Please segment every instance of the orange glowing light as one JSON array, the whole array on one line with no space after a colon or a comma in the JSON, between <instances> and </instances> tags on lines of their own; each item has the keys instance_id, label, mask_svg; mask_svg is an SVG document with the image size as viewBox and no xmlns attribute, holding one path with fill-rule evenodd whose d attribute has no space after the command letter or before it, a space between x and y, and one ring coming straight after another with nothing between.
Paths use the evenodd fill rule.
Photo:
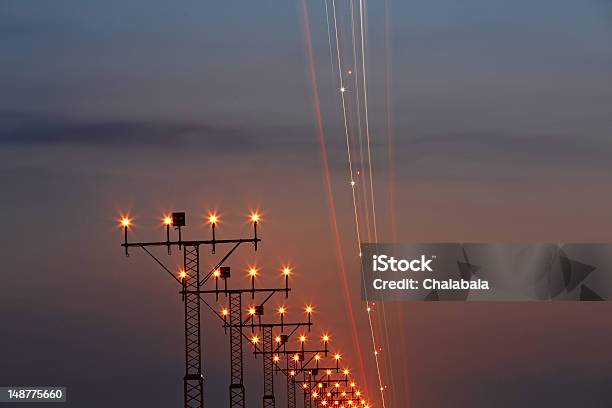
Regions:
<instances>
[{"instance_id":1,"label":"orange glowing light","mask_svg":"<svg viewBox=\"0 0 612 408\"><path fill-rule=\"evenodd\" d=\"M275 339L276 342L279 343L281 342L281 337L279 336L278 335Z\"/></svg>"},{"instance_id":2,"label":"orange glowing light","mask_svg":"<svg viewBox=\"0 0 612 408\"><path fill-rule=\"evenodd\" d=\"M224 316L227 316L229 312L227 312L229 311L225 308L221 310L221 314Z\"/></svg>"},{"instance_id":3,"label":"orange glowing light","mask_svg":"<svg viewBox=\"0 0 612 408\"><path fill-rule=\"evenodd\" d=\"M313 398L317 399L316 398L318 397L318 393L315 391L313 391L312 394Z\"/></svg>"},{"instance_id":4,"label":"orange glowing light","mask_svg":"<svg viewBox=\"0 0 612 408\"><path fill-rule=\"evenodd\" d=\"M290 374L291 376L295 376L295 371L293 370L289 372L291 373Z\"/></svg>"},{"instance_id":5,"label":"orange glowing light","mask_svg":"<svg viewBox=\"0 0 612 408\"><path fill-rule=\"evenodd\" d=\"M282 315L286 313L286 308L283 306L282 306L278 308L278 312L281 316Z\"/></svg>"},{"instance_id":6,"label":"orange glowing light","mask_svg":"<svg viewBox=\"0 0 612 408\"><path fill-rule=\"evenodd\" d=\"M208 223L212 225L218 224L220 220L220 216L213 212L209 212L207 219Z\"/></svg>"},{"instance_id":7,"label":"orange glowing light","mask_svg":"<svg viewBox=\"0 0 612 408\"><path fill-rule=\"evenodd\" d=\"M181 279L185 279L187 276L187 272L186 274L185 270L181 269L179 272L179 276Z\"/></svg>"},{"instance_id":8,"label":"orange glowing light","mask_svg":"<svg viewBox=\"0 0 612 408\"><path fill-rule=\"evenodd\" d=\"M305 309L306 313L308 314L312 314L314 310L314 309L311 305L307 305Z\"/></svg>"},{"instance_id":9,"label":"orange glowing light","mask_svg":"<svg viewBox=\"0 0 612 408\"><path fill-rule=\"evenodd\" d=\"M353 388L357 385L353 382L351 384L350 382L350 387Z\"/></svg>"},{"instance_id":10,"label":"orange glowing light","mask_svg":"<svg viewBox=\"0 0 612 408\"><path fill-rule=\"evenodd\" d=\"M254 335L253 337L252 335L251 342L256 345L259 343L259 337L257 335Z\"/></svg>"},{"instance_id":11,"label":"orange glowing light","mask_svg":"<svg viewBox=\"0 0 612 408\"><path fill-rule=\"evenodd\" d=\"M335 386L334 384L335 388L339 388L340 386L340 384L339 383L335 383Z\"/></svg>"},{"instance_id":12,"label":"orange glowing light","mask_svg":"<svg viewBox=\"0 0 612 408\"><path fill-rule=\"evenodd\" d=\"M215 278L219 278L221 274L220 269L219 270L218 268L213 271L213 277Z\"/></svg>"},{"instance_id":13,"label":"orange glowing light","mask_svg":"<svg viewBox=\"0 0 612 408\"><path fill-rule=\"evenodd\" d=\"M282 268L282 272L284 276L290 276L292 272L291 268L289 266L285 266Z\"/></svg>"},{"instance_id":14,"label":"orange glowing light","mask_svg":"<svg viewBox=\"0 0 612 408\"><path fill-rule=\"evenodd\" d=\"M127 216L123 216L120 220L120 225L125 228L129 228L131 226L132 220L132 219Z\"/></svg>"},{"instance_id":15,"label":"orange glowing light","mask_svg":"<svg viewBox=\"0 0 612 408\"><path fill-rule=\"evenodd\" d=\"M330 336L326 334L325 333L322 337L322 340L325 342L329 342L330 338Z\"/></svg>"},{"instance_id":16,"label":"orange glowing light","mask_svg":"<svg viewBox=\"0 0 612 408\"><path fill-rule=\"evenodd\" d=\"M273 357L273 361L275 362L279 362L280 358L280 357L276 355Z\"/></svg>"},{"instance_id":17,"label":"orange glowing light","mask_svg":"<svg viewBox=\"0 0 612 408\"><path fill-rule=\"evenodd\" d=\"M328 369L326 372L327 375L331 375L332 371Z\"/></svg>"},{"instance_id":18,"label":"orange glowing light","mask_svg":"<svg viewBox=\"0 0 612 408\"><path fill-rule=\"evenodd\" d=\"M293 356L293 360L297 362L297 360L298 362L300 358L298 354L296 354Z\"/></svg>"},{"instance_id":19,"label":"orange glowing light","mask_svg":"<svg viewBox=\"0 0 612 408\"><path fill-rule=\"evenodd\" d=\"M251 212L249 215L250 220L252 223L256 223L260 222L262 218L260 214L256 211L255 212Z\"/></svg>"},{"instance_id":20,"label":"orange glowing light","mask_svg":"<svg viewBox=\"0 0 612 408\"><path fill-rule=\"evenodd\" d=\"M303 386L304 389L308 388L308 384L304 383Z\"/></svg>"},{"instance_id":21,"label":"orange glowing light","mask_svg":"<svg viewBox=\"0 0 612 408\"><path fill-rule=\"evenodd\" d=\"M248 311L251 316L254 315L255 315L256 311L255 307L250 307Z\"/></svg>"},{"instance_id":22,"label":"orange glowing light","mask_svg":"<svg viewBox=\"0 0 612 408\"><path fill-rule=\"evenodd\" d=\"M168 226L172 225L172 217L168 216L169 215L164 215L163 219L163 223Z\"/></svg>"},{"instance_id":23,"label":"orange glowing light","mask_svg":"<svg viewBox=\"0 0 612 408\"><path fill-rule=\"evenodd\" d=\"M344 375L349 375L350 371L348 369L344 369L343 371Z\"/></svg>"},{"instance_id":24,"label":"orange glowing light","mask_svg":"<svg viewBox=\"0 0 612 408\"><path fill-rule=\"evenodd\" d=\"M249 266L248 273L251 278L252 278L256 277L258 274L258 269L256 267L252 266L250 268Z\"/></svg>"},{"instance_id":25,"label":"orange glowing light","mask_svg":"<svg viewBox=\"0 0 612 408\"><path fill-rule=\"evenodd\" d=\"M315 360L319 361L321 359L320 355L316 354L318 355L315 355Z\"/></svg>"},{"instance_id":26,"label":"orange glowing light","mask_svg":"<svg viewBox=\"0 0 612 408\"><path fill-rule=\"evenodd\" d=\"M336 360L340 360L341 359L341 355L337 353L334 355L334 359Z\"/></svg>"},{"instance_id":27,"label":"orange glowing light","mask_svg":"<svg viewBox=\"0 0 612 408\"><path fill-rule=\"evenodd\" d=\"M303 343L304 343L308 340L307 339L305 335L301 335L299 338L299 341Z\"/></svg>"}]
</instances>

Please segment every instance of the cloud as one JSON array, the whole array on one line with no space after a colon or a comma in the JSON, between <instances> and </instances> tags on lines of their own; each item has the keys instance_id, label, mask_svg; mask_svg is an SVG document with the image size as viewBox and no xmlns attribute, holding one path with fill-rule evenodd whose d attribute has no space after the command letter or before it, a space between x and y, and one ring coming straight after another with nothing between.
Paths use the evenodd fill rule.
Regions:
<instances>
[{"instance_id":1,"label":"cloud","mask_svg":"<svg viewBox=\"0 0 612 408\"><path fill-rule=\"evenodd\" d=\"M249 135L236 129L228 127L221 127L203 124L182 123L158 121L73 121L50 117L32 115L20 113L0 113L0 145L11 146L86 146L107 148L122 147L162 147L166 148L183 147L195 144L213 145L216 149L233 149L247 146L252 143Z\"/></svg>"}]
</instances>

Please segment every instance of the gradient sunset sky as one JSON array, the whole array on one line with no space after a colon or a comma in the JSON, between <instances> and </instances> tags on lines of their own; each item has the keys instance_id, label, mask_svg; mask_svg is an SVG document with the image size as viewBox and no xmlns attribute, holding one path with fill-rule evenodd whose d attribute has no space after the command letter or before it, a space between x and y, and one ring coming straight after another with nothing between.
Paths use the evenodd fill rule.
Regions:
<instances>
[{"instance_id":1,"label":"gradient sunset sky","mask_svg":"<svg viewBox=\"0 0 612 408\"><path fill-rule=\"evenodd\" d=\"M212 208L223 214L220 236L249 235L245 216L252 207L263 211L261 251L242 250L230 263L237 271L256 260L269 282L276 282L279 264L290 261L296 267L294 310L306 303L316 304L319 327L334 331L334 345L345 354L352 369L359 366L346 313L327 204L308 73L301 1L63 1L3 0L0 5L0 194L2 271L0 279L0 385L67 385L70 407L177 406L182 401L183 349L183 307L176 287L143 252L124 258L116 217L128 211L135 219L134 238L164 238L158 219L165 210L187 211L186 237L208 235L203 216ZM395 173L397 241L407 242L609 242L612 229L612 2L605 0L413 0L389 0L391 55L385 55L385 1L367 1L369 92L375 178L381 241L392 241L386 142L385 61L390 61ZM541 303L451 304L406 303L389 306L389 343L383 353L389 408L609 407L612 403L611 304L545 304ZM359 275L341 117L338 109L337 84L331 74L324 1L308 1L310 29L336 208L366 370L367 386L375 402L377 385L363 304L359 300ZM209 407L225 406L229 378L227 340L218 322L204 320L206 391ZM260 405L260 362L246 355L248 370L247 396L253 407ZM347 10L349 0L337 0L338 10Z\"/></svg>"}]
</instances>

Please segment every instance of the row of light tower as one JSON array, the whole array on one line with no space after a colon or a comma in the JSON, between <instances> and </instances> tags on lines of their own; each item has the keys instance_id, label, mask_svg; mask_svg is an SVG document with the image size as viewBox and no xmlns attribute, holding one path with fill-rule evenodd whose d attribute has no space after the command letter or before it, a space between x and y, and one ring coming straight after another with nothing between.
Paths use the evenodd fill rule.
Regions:
<instances>
[{"instance_id":1,"label":"row of light tower","mask_svg":"<svg viewBox=\"0 0 612 408\"><path fill-rule=\"evenodd\" d=\"M293 270L286 264L280 270L285 285L278 287L257 287L256 280L260 273L256 266L248 266L247 273L250 283L249 287L234 288L230 283L231 268L225 264L232 254L244 243L251 243L256 252L260 241L257 228L262 219L258 211L249 213L249 220L253 227L253 236L249 238L218 239L216 229L221 217L215 213L209 213L207 221L211 229L211 239L183 240L182 228L186 226L185 212L174 212L161 218L165 227L165 241L130 242L128 231L133 227L133 221L128 214L120 218L120 225L124 231L123 246L128 257L130 248L140 248L177 281L180 286L179 293L184 304L185 370L184 381L184 408L204 408L204 376L202 368L201 309L206 307L219 319L230 340L230 408L245 408L245 397L243 355L243 338L251 345L255 358L262 357L263 367L263 392L262 403L264 408L275 408L274 377L280 373L286 377L287 397L287 408L297 408L296 389L302 391L304 408L321 407L334 407L343 408L354 407L371 408L350 376L350 369L340 367L341 354L336 353L329 357L330 334L322 334L320 347L308 348L308 337L302 329L312 332L314 307L310 305L305 306L305 321L287 321L288 308L282 305L277 308L271 321L267 321L265 311L267 304L275 294L282 293L287 299L291 290L289 280ZM153 248L166 247L169 256L175 246L182 252L183 265L175 275L154 252ZM210 246L213 255L219 246L230 247L209 271L200 271L200 249L204 246ZM228 305L214 307L211 302L219 303L220 296L228 300ZM247 308L243 308L243 295L249 295L251 300ZM297 348L290 347L290 340L297 335ZM173 230L177 232L176 240L171 234Z\"/></svg>"}]
</instances>

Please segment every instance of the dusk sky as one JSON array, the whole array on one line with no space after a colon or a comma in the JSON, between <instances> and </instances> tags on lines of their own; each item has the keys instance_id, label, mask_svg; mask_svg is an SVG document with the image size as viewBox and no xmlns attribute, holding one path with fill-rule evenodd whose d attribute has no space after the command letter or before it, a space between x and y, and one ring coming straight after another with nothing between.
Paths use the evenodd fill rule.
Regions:
<instances>
[{"instance_id":1,"label":"dusk sky","mask_svg":"<svg viewBox=\"0 0 612 408\"><path fill-rule=\"evenodd\" d=\"M343 294L326 194L308 69L302 1L63 1L3 0L0 4L0 202L4 231L0 238L3 263L0 281L0 385L67 385L70 407L177 406L182 401L183 349L183 307L176 285L141 251L124 256L116 217L128 211L135 219L134 239L164 239L159 218L164 211L187 211L186 237L209 236L203 217L215 208L224 216L219 236L250 235L246 214L255 207L263 212L261 249L256 254L244 247L229 263L239 272L250 261L261 265L265 281L276 282L279 264L290 261L296 268L292 309L312 302L317 308L317 326L334 332L334 347L346 354L349 366L359 371ZM612 2L608 0L413 0L367 1L368 84L375 187L381 242L608 242L612 228ZM612 400L612 305L568 303L414 303L388 304L388 344L382 346L389 408L610 407ZM376 407L380 407L366 315L359 294L359 270L337 82L331 71L324 0L306 1L336 210L366 372L360 373ZM208 407L224 406L228 397L228 340L218 322L204 318L204 366ZM392 119L395 205L390 202L385 74L390 73L390 115ZM260 406L260 361L245 353L248 369L247 397L252 406ZM337 0L339 12L346 14L349 0ZM385 29L390 29L390 55L385 52ZM166 259L172 267L181 266L177 256ZM385 2L389 8L389 26L385 25Z\"/></svg>"}]
</instances>

